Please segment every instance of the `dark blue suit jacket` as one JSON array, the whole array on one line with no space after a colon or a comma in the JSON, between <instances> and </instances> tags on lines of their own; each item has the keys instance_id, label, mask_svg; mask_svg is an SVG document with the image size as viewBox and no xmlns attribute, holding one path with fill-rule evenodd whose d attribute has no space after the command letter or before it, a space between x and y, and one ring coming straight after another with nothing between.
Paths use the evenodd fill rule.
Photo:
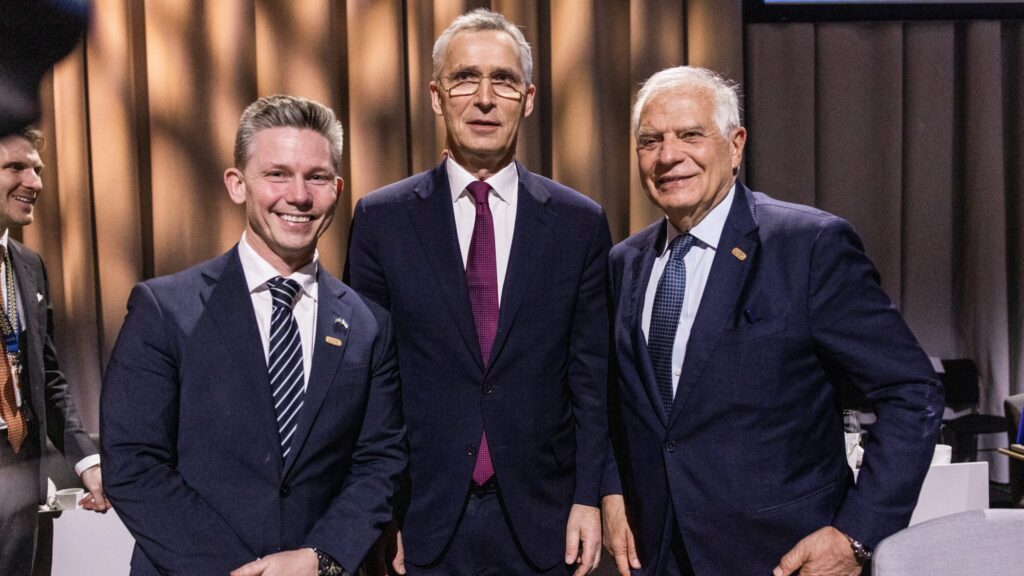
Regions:
<instances>
[{"instance_id":1,"label":"dark blue suit jacket","mask_svg":"<svg viewBox=\"0 0 1024 576\"><path fill-rule=\"evenodd\" d=\"M358 291L389 309L394 320L402 382L404 411L410 441L409 504L402 527L407 560L420 565L438 559L455 528L469 488L482 429L486 428L490 453L512 526L528 558L540 567L552 566L564 560L565 525L572 503L597 506L607 439L606 387L609 322L606 292L607 253L611 243L606 217L598 205L578 193L517 166L520 180L514 237L501 298L498 331L487 370L480 353L457 235L446 168L444 164L368 195L356 205L345 277Z\"/></svg>"},{"instance_id":2,"label":"dark blue suit jacket","mask_svg":"<svg viewBox=\"0 0 1024 576\"><path fill-rule=\"evenodd\" d=\"M691 332L673 411L664 413L641 325L645 293L654 260L666 234L664 219L614 247L610 256L617 373L612 391L617 407L611 419L619 467L609 466L606 493L623 489L645 574L659 574L659 562L667 552L673 512L697 575L767 574L799 539L830 523L872 549L884 537L907 525L932 454L942 412L942 393L929 361L879 284L878 275L851 226L844 220L813 208L780 202L738 185ZM845 461L839 388L848 381L872 399L877 418L857 485Z\"/></svg>"},{"instance_id":3,"label":"dark blue suit jacket","mask_svg":"<svg viewBox=\"0 0 1024 576\"><path fill-rule=\"evenodd\" d=\"M314 546L324 550L350 571L355 570L392 515L391 499L406 461L395 354L388 316L319 267L317 323L311 374L288 461L282 460L265 356L237 248L220 257L180 273L137 284L130 297L127 316L108 367L101 398L101 431L105 487L118 513L138 542L132 561L132 574L220 575L264 555L283 550ZM342 343L337 347L325 341L328 336Z\"/></svg>"}]
</instances>

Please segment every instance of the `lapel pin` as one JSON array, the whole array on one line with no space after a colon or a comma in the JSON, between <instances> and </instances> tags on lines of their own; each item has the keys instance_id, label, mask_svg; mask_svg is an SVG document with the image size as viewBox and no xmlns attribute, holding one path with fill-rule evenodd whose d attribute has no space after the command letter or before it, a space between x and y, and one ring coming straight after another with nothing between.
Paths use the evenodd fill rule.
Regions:
<instances>
[{"instance_id":1,"label":"lapel pin","mask_svg":"<svg viewBox=\"0 0 1024 576\"><path fill-rule=\"evenodd\" d=\"M338 317L339 318L335 318L334 323L336 326L340 326L345 329L349 329L349 324L347 320L347 319L342 318Z\"/></svg>"},{"instance_id":2,"label":"lapel pin","mask_svg":"<svg viewBox=\"0 0 1024 576\"><path fill-rule=\"evenodd\" d=\"M37 292L36 297L37 295L37 302L41 302L43 301L44 297L42 293Z\"/></svg>"},{"instance_id":3,"label":"lapel pin","mask_svg":"<svg viewBox=\"0 0 1024 576\"><path fill-rule=\"evenodd\" d=\"M738 260L743 261L747 258L747 254L742 250L738 247L734 247L731 252L733 256L737 258Z\"/></svg>"},{"instance_id":4,"label":"lapel pin","mask_svg":"<svg viewBox=\"0 0 1024 576\"><path fill-rule=\"evenodd\" d=\"M326 336L325 340L327 344L337 347L341 347L343 345L343 341L335 337L331 336Z\"/></svg>"}]
</instances>

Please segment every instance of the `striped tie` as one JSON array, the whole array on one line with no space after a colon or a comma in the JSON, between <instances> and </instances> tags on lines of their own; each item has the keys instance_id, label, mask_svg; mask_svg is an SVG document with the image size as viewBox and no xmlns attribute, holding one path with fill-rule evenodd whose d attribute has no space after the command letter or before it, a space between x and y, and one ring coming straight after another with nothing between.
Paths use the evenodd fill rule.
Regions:
<instances>
[{"instance_id":1,"label":"striped tie","mask_svg":"<svg viewBox=\"0 0 1024 576\"><path fill-rule=\"evenodd\" d=\"M269 373L281 443L282 457L286 460L290 451L292 437L296 428L297 416L303 406L304 375L302 345L297 324L292 310L301 287L297 281L278 276L268 281L273 303L270 336Z\"/></svg>"}]
</instances>

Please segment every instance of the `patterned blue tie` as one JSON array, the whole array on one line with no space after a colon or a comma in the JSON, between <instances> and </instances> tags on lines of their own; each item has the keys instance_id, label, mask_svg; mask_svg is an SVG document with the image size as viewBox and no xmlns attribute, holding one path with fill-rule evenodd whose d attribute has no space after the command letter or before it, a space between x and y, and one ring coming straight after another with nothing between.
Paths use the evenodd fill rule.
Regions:
<instances>
[{"instance_id":1,"label":"patterned blue tie","mask_svg":"<svg viewBox=\"0 0 1024 576\"><path fill-rule=\"evenodd\" d=\"M301 287L297 281L278 276L268 281L273 304L270 335L269 376L279 431L283 459L287 459L291 446L291 441L297 425L297 416L303 406L304 374L302 346L297 323L293 314L293 307Z\"/></svg>"},{"instance_id":2,"label":"patterned blue tie","mask_svg":"<svg viewBox=\"0 0 1024 576\"><path fill-rule=\"evenodd\" d=\"M693 236L686 234L675 237L669 247L671 254L658 284L654 300L648 338L648 346L660 394L667 414L671 413L674 396L673 390L672 355L684 299L686 280L685 256L696 240Z\"/></svg>"}]
</instances>

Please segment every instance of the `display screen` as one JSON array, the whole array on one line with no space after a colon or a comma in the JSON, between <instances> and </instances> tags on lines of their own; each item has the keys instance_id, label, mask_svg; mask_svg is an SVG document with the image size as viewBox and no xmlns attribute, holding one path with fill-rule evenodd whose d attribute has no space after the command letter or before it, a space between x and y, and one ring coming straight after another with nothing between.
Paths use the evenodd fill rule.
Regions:
<instances>
[{"instance_id":1,"label":"display screen","mask_svg":"<svg viewBox=\"0 0 1024 576\"><path fill-rule=\"evenodd\" d=\"M806 0L744 0L744 20L750 22L781 21L831 21L854 20L946 20L991 19L1024 19L1024 1L1020 0Z\"/></svg>"}]
</instances>

